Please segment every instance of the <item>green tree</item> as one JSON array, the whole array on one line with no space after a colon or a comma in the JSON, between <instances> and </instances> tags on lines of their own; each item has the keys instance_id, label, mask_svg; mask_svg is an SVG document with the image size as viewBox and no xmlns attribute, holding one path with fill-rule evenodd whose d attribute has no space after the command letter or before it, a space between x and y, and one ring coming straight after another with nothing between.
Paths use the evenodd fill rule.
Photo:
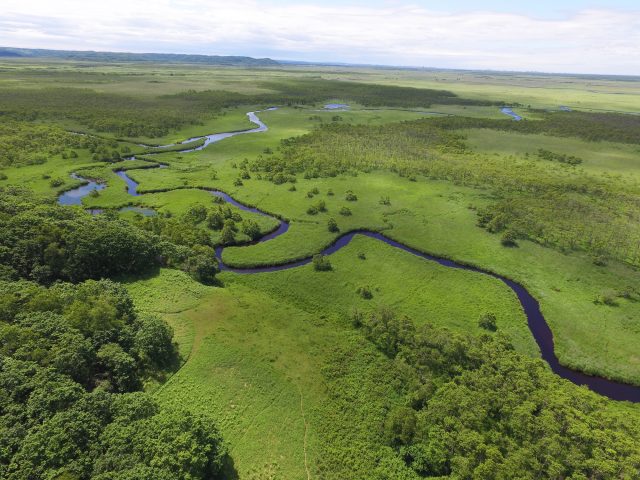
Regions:
<instances>
[{"instance_id":1,"label":"green tree","mask_svg":"<svg viewBox=\"0 0 640 480\"><path fill-rule=\"evenodd\" d=\"M222 230L220 240L223 245L229 245L235 243L235 229L232 223L225 222L225 224Z\"/></svg>"},{"instance_id":2,"label":"green tree","mask_svg":"<svg viewBox=\"0 0 640 480\"><path fill-rule=\"evenodd\" d=\"M207 225L209 229L216 230L221 230L224 225L224 217L220 209L213 209L208 212L207 219Z\"/></svg>"},{"instance_id":3,"label":"green tree","mask_svg":"<svg viewBox=\"0 0 640 480\"><path fill-rule=\"evenodd\" d=\"M100 348L97 353L97 357L98 363L105 373L106 377L114 391L121 392L131 391L141 387L137 375L137 366L135 361L118 343L107 343Z\"/></svg>"},{"instance_id":4,"label":"green tree","mask_svg":"<svg viewBox=\"0 0 640 480\"><path fill-rule=\"evenodd\" d=\"M214 249L204 245L196 245L191 250L186 262L186 271L195 279L200 282L209 284L214 282L215 276L219 271ZM224 239L226 225L222 232L223 237Z\"/></svg>"},{"instance_id":5,"label":"green tree","mask_svg":"<svg viewBox=\"0 0 640 480\"><path fill-rule=\"evenodd\" d=\"M491 313L485 313L480 316L478 321L478 325L482 328L486 330L493 331L497 331L497 325L496 318L495 314Z\"/></svg>"},{"instance_id":6,"label":"green tree","mask_svg":"<svg viewBox=\"0 0 640 480\"><path fill-rule=\"evenodd\" d=\"M247 219L242 222L241 227L242 232L248 236L253 240L259 238L261 234L259 224L251 219Z\"/></svg>"},{"instance_id":7,"label":"green tree","mask_svg":"<svg viewBox=\"0 0 640 480\"><path fill-rule=\"evenodd\" d=\"M136 353L137 357L141 359L142 363L157 368L165 368L174 364L176 360L176 349L173 343L173 330L168 324L157 317L150 315L143 315L136 318L135 325L136 332L134 338L134 344L133 349Z\"/></svg>"}]
</instances>

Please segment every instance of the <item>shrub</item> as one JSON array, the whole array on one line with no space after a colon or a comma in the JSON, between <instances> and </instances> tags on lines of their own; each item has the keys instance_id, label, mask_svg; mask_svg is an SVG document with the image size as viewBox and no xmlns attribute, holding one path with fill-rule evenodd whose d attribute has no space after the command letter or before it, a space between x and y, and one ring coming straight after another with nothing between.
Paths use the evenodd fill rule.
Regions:
<instances>
[{"instance_id":1,"label":"shrub","mask_svg":"<svg viewBox=\"0 0 640 480\"><path fill-rule=\"evenodd\" d=\"M366 260L366 256L364 252L360 252L359 254L358 252L358 258L361 260Z\"/></svg>"},{"instance_id":2,"label":"shrub","mask_svg":"<svg viewBox=\"0 0 640 480\"><path fill-rule=\"evenodd\" d=\"M358 197L350 190L348 191L347 191L345 196L345 200L350 201L357 201Z\"/></svg>"},{"instance_id":3,"label":"shrub","mask_svg":"<svg viewBox=\"0 0 640 480\"><path fill-rule=\"evenodd\" d=\"M593 259L593 264L597 266L601 266L602 267L607 266L607 257L603 255L595 255Z\"/></svg>"},{"instance_id":4,"label":"shrub","mask_svg":"<svg viewBox=\"0 0 640 480\"><path fill-rule=\"evenodd\" d=\"M65 182L64 180L60 178L55 178L57 179L51 179L49 183L52 188L54 188L62 186Z\"/></svg>"},{"instance_id":5,"label":"shrub","mask_svg":"<svg viewBox=\"0 0 640 480\"><path fill-rule=\"evenodd\" d=\"M183 217L186 222L193 224L198 224L202 222L207 218L208 214L207 210L205 206L200 204L195 204L188 209L184 214Z\"/></svg>"},{"instance_id":6,"label":"shrub","mask_svg":"<svg viewBox=\"0 0 640 480\"><path fill-rule=\"evenodd\" d=\"M340 230L335 219L331 218L329 218L327 226L328 226L328 230L331 232L339 232Z\"/></svg>"},{"instance_id":7,"label":"shrub","mask_svg":"<svg viewBox=\"0 0 640 480\"><path fill-rule=\"evenodd\" d=\"M332 270L331 264L328 258L324 255L320 254L313 255L312 263L315 271L328 271Z\"/></svg>"},{"instance_id":8,"label":"shrub","mask_svg":"<svg viewBox=\"0 0 640 480\"><path fill-rule=\"evenodd\" d=\"M361 286L357 288L356 293L357 293L364 299L371 299L373 296L372 292L369 286Z\"/></svg>"},{"instance_id":9,"label":"shrub","mask_svg":"<svg viewBox=\"0 0 640 480\"><path fill-rule=\"evenodd\" d=\"M307 214L312 215L314 215L320 212L324 212L327 211L325 201L321 200L316 203L310 206L307 210Z\"/></svg>"},{"instance_id":10,"label":"shrub","mask_svg":"<svg viewBox=\"0 0 640 480\"><path fill-rule=\"evenodd\" d=\"M340 215L347 216L353 215L352 214L351 210L347 207L342 207L339 211Z\"/></svg>"},{"instance_id":11,"label":"shrub","mask_svg":"<svg viewBox=\"0 0 640 480\"><path fill-rule=\"evenodd\" d=\"M232 220L231 222L226 222L222 230L220 240L222 244L227 245L231 244L235 242L235 225Z\"/></svg>"},{"instance_id":12,"label":"shrub","mask_svg":"<svg viewBox=\"0 0 640 480\"><path fill-rule=\"evenodd\" d=\"M385 433L387 443L393 446L409 445L413 439L416 429L417 420L415 411L410 407L398 406L389 412L385 420L383 429Z\"/></svg>"},{"instance_id":13,"label":"shrub","mask_svg":"<svg viewBox=\"0 0 640 480\"><path fill-rule=\"evenodd\" d=\"M480 316L478 321L478 325L482 328L489 331L493 332L497 330L496 317L493 313L485 313Z\"/></svg>"},{"instance_id":14,"label":"shrub","mask_svg":"<svg viewBox=\"0 0 640 480\"><path fill-rule=\"evenodd\" d=\"M516 233L511 230L506 230L508 231L505 231L501 239L501 244L506 247L516 247L518 246L516 241L517 239Z\"/></svg>"},{"instance_id":15,"label":"shrub","mask_svg":"<svg viewBox=\"0 0 640 480\"><path fill-rule=\"evenodd\" d=\"M597 304L611 306L618 306L617 297L617 293L612 290L604 290L596 296L594 303Z\"/></svg>"},{"instance_id":16,"label":"shrub","mask_svg":"<svg viewBox=\"0 0 640 480\"><path fill-rule=\"evenodd\" d=\"M207 216L207 227L213 230L219 230L223 228L224 222L224 217L221 211L217 210L210 210Z\"/></svg>"},{"instance_id":17,"label":"shrub","mask_svg":"<svg viewBox=\"0 0 640 480\"><path fill-rule=\"evenodd\" d=\"M242 232L249 236L253 240L254 240L260 237L260 228L257 222L252 220L248 219L243 221L241 226Z\"/></svg>"},{"instance_id":18,"label":"shrub","mask_svg":"<svg viewBox=\"0 0 640 480\"><path fill-rule=\"evenodd\" d=\"M363 325L365 318L365 316L363 312L359 310L354 308L351 313L350 315L350 319L352 324L354 328L359 328Z\"/></svg>"}]
</instances>

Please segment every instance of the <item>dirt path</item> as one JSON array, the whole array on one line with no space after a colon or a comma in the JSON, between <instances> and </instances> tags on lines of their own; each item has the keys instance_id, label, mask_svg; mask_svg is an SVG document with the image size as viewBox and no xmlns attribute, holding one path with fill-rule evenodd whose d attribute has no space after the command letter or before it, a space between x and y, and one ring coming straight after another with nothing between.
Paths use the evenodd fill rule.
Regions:
<instances>
[{"instance_id":1,"label":"dirt path","mask_svg":"<svg viewBox=\"0 0 640 480\"><path fill-rule=\"evenodd\" d=\"M307 480L311 479L310 471L308 465L307 445L308 425L307 423L303 405L303 396L301 388L298 386L300 397L300 408L304 424L304 438L303 443L304 457L305 469L307 476Z\"/></svg>"}]
</instances>

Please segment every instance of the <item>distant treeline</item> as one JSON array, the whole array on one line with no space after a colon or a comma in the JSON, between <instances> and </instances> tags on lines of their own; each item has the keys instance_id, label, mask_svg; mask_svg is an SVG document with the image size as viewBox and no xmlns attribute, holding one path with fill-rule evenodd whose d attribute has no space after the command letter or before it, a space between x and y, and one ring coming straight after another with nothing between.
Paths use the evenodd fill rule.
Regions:
<instances>
[{"instance_id":1,"label":"distant treeline","mask_svg":"<svg viewBox=\"0 0 640 480\"><path fill-rule=\"evenodd\" d=\"M640 116L628 114L583 112L574 111L570 112L543 112L541 120L524 120L517 122L507 119L490 119L450 116L452 117L440 117L421 120L433 124L442 129L453 130L476 128L484 128L521 133L540 134L546 134L563 137L575 137L590 141L608 141L635 144L640 144Z\"/></svg>"},{"instance_id":2,"label":"distant treeline","mask_svg":"<svg viewBox=\"0 0 640 480\"><path fill-rule=\"evenodd\" d=\"M220 105L213 111L208 111L195 105L174 98L166 97L143 99L108 93L99 93L88 89L68 88L45 88L41 89L0 89L0 119L11 119L21 121L70 121L84 125L90 129L123 137L136 137L140 136L157 137L165 135L171 131L189 125L201 123L206 119L211 118L225 105Z\"/></svg>"},{"instance_id":3,"label":"distant treeline","mask_svg":"<svg viewBox=\"0 0 640 480\"><path fill-rule=\"evenodd\" d=\"M79 123L96 132L107 133L117 137L160 137L178 129L191 125L200 125L220 115L223 109L245 105L256 105L261 106L314 104L337 98L371 107L426 108L434 104L489 105L499 105L500 103L480 101L461 98L448 91L377 85L351 82L318 79L287 82L265 82L261 85L274 92L249 95L219 90L191 91L151 98L134 97L110 93L100 93L89 89L71 88L14 88L0 89L0 120L9 119L19 121L57 121L64 120Z\"/></svg>"},{"instance_id":4,"label":"distant treeline","mask_svg":"<svg viewBox=\"0 0 640 480\"><path fill-rule=\"evenodd\" d=\"M320 102L336 98L344 101L357 103L365 106L376 107L427 108L435 104L476 105L490 106L503 104L503 102L469 99L462 98L450 91L365 83L319 79L306 79L284 82L263 82L264 87L284 92L290 98L308 102Z\"/></svg>"},{"instance_id":5,"label":"distant treeline","mask_svg":"<svg viewBox=\"0 0 640 480\"><path fill-rule=\"evenodd\" d=\"M269 58L255 58L243 56L230 56L183 54L151 53L109 52L35 49L0 47L0 57L45 58L52 58L70 60L106 62L142 62L175 63L218 65L249 66L277 66L278 62Z\"/></svg>"},{"instance_id":6,"label":"distant treeline","mask_svg":"<svg viewBox=\"0 0 640 480\"><path fill-rule=\"evenodd\" d=\"M96 160L111 160L120 158L119 145L114 141L110 141L91 136L74 134L64 130L59 126L7 120L0 123L0 167L35 165L45 163L50 156L61 155L65 158L74 158L78 156L76 150L87 149L94 155Z\"/></svg>"}]
</instances>

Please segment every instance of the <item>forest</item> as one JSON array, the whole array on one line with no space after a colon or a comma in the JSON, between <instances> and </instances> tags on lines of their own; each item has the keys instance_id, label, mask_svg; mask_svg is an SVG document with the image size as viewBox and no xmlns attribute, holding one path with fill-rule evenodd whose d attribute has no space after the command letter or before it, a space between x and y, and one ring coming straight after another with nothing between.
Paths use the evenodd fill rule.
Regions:
<instances>
[{"instance_id":1,"label":"forest","mask_svg":"<svg viewBox=\"0 0 640 480\"><path fill-rule=\"evenodd\" d=\"M458 336L427 323L416 329L413 319L398 316L393 310L383 309L366 315L358 311L352 312L352 320L368 340L393 361L400 379L400 390L406 401L389 412L384 424L384 435L387 441L413 470L425 477L451 476L457 478L633 478L640 464L640 448L631 438L637 438L640 425L637 421L605 412L602 401L586 390L569 388L546 370L539 360L526 359L517 354L504 336L483 335L479 337Z\"/></svg>"},{"instance_id":2,"label":"forest","mask_svg":"<svg viewBox=\"0 0 640 480\"><path fill-rule=\"evenodd\" d=\"M0 473L6 479L51 478L149 479L156 478L210 478L220 472L226 452L219 434L205 417L159 407L152 397L141 391L146 377L163 375L174 366L177 358L170 327L158 317L137 315L125 288L114 282L89 280L73 284L63 282L47 288L29 281L0 282L2 317L0 324L0 382L2 419Z\"/></svg>"}]
</instances>

